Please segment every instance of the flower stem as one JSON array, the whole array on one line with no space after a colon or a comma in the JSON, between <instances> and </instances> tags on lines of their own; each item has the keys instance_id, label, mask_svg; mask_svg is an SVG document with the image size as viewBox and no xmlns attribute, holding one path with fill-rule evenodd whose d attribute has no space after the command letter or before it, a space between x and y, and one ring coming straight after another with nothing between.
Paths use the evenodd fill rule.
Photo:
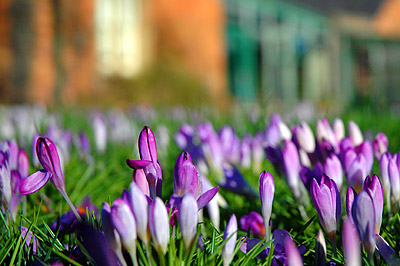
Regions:
<instances>
[{"instance_id":1,"label":"flower stem","mask_svg":"<svg viewBox=\"0 0 400 266\"><path fill-rule=\"evenodd\" d=\"M64 198L68 204L75 215L78 221L81 222L82 220L76 208L71 201L66 192L62 192L62 194Z\"/></svg>"}]
</instances>

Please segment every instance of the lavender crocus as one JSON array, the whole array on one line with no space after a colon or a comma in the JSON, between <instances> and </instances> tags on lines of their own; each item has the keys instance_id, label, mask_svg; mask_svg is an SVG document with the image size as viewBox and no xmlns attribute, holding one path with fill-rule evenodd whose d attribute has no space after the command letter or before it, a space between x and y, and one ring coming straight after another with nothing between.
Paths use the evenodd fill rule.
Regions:
<instances>
[{"instance_id":1,"label":"lavender crocus","mask_svg":"<svg viewBox=\"0 0 400 266\"><path fill-rule=\"evenodd\" d=\"M256 236L261 238L265 237L265 229L263 217L259 213L252 211L247 215L241 217L240 222L241 228L242 230L247 232L248 231L252 234Z\"/></svg>"},{"instance_id":2,"label":"lavender crocus","mask_svg":"<svg viewBox=\"0 0 400 266\"><path fill-rule=\"evenodd\" d=\"M299 199L301 195L301 192L299 187L300 183L300 178L299 174L300 170L300 164L298 151L295 145L292 141L285 141L285 146L283 150L282 151L283 163L286 175L287 182L289 187L296 198L297 199Z\"/></svg>"},{"instance_id":3,"label":"lavender crocus","mask_svg":"<svg viewBox=\"0 0 400 266\"><path fill-rule=\"evenodd\" d=\"M325 231L328 235L333 245L335 242L336 229L339 222L340 217L341 213L341 206L340 195L337 187L335 182L324 174L319 185L315 178L312 183L310 192L313 201L318 213L320 220L321 224Z\"/></svg>"},{"instance_id":4,"label":"lavender crocus","mask_svg":"<svg viewBox=\"0 0 400 266\"><path fill-rule=\"evenodd\" d=\"M113 204L111 211L111 220L114 227L117 231L120 236L123 245L130 255L134 265L138 265L137 261L136 250L136 241L137 237L136 228L136 224L135 219L132 212L127 203L122 199L116 199Z\"/></svg>"},{"instance_id":5,"label":"lavender crocus","mask_svg":"<svg viewBox=\"0 0 400 266\"><path fill-rule=\"evenodd\" d=\"M148 224L148 201L145 195L137 185L132 181L130 188L128 199L134 215L136 223L137 233L140 238L145 244L147 246L150 240L150 230Z\"/></svg>"},{"instance_id":6,"label":"lavender crocus","mask_svg":"<svg viewBox=\"0 0 400 266\"><path fill-rule=\"evenodd\" d=\"M357 194L353 188L351 187L349 187L347 191L346 198L346 210L348 218L349 221L353 223L354 223L352 216L352 210L354 201L357 195Z\"/></svg>"},{"instance_id":7,"label":"lavender crocus","mask_svg":"<svg viewBox=\"0 0 400 266\"><path fill-rule=\"evenodd\" d=\"M157 196L153 201L150 207L149 216L149 225L151 233L155 248L160 254L165 254L167 250L168 244L170 239L170 235L169 220L167 210L161 199Z\"/></svg>"},{"instance_id":8,"label":"lavender crocus","mask_svg":"<svg viewBox=\"0 0 400 266\"><path fill-rule=\"evenodd\" d=\"M353 121L349 121L348 125L349 135L354 145L355 146L356 146L360 145L363 141L363 136L361 131L358 125Z\"/></svg>"},{"instance_id":9,"label":"lavender crocus","mask_svg":"<svg viewBox=\"0 0 400 266\"><path fill-rule=\"evenodd\" d=\"M76 216L79 221L80 217L76 209L69 198L65 189L65 185L64 176L61 169L60 158L57 149L55 145L49 138L45 137L39 137L36 144L36 148L37 156L40 162L44 169L41 170L31 175L23 180L19 188L20 193L23 195L31 194L37 191L43 187L49 180L53 183L54 187L60 192L67 202Z\"/></svg>"},{"instance_id":10,"label":"lavender crocus","mask_svg":"<svg viewBox=\"0 0 400 266\"><path fill-rule=\"evenodd\" d=\"M353 204L352 211L353 220L357 229L360 239L366 251L370 256L374 252L376 244L375 235L375 226L376 222L375 211L375 205L373 200L373 196L369 189L365 190L362 190L357 196Z\"/></svg>"},{"instance_id":11,"label":"lavender crocus","mask_svg":"<svg viewBox=\"0 0 400 266\"><path fill-rule=\"evenodd\" d=\"M269 221L271 216L272 210L272 205L274 196L275 188L273 177L269 172L264 171L260 174L259 179L259 190L261 202L262 212L264 220L265 230L265 235L268 242L269 239Z\"/></svg>"},{"instance_id":12,"label":"lavender crocus","mask_svg":"<svg viewBox=\"0 0 400 266\"><path fill-rule=\"evenodd\" d=\"M341 189L343 182L343 171L342 166L339 159L336 155L332 153L326 160L324 164L324 173L329 177L334 180L339 190Z\"/></svg>"},{"instance_id":13,"label":"lavender crocus","mask_svg":"<svg viewBox=\"0 0 400 266\"><path fill-rule=\"evenodd\" d=\"M180 228L184 244L187 250L192 244L195 237L197 231L198 215L198 208L197 203L194 197L188 192L183 198L179 210L179 220Z\"/></svg>"},{"instance_id":14,"label":"lavender crocus","mask_svg":"<svg viewBox=\"0 0 400 266\"><path fill-rule=\"evenodd\" d=\"M291 238L290 237L286 237L284 242L286 254L287 254L287 265L290 266L300 266L304 265L298 249Z\"/></svg>"},{"instance_id":15,"label":"lavender crocus","mask_svg":"<svg viewBox=\"0 0 400 266\"><path fill-rule=\"evenodd\" d=\"M376 135L376 136L372 143L375 157L379 160L384 153L387 152L389 143L388 140L387 136L384 133L380 132Z\"/></svg>"},{"instance_id":16,"label":"lavender crocus","mask_svg":"<svg viewBox=\"0 0 400 266\"><path fill-rule=\"evenodd\" d=\"M333 122L333 130L337 141L340 142L345 136L345 129L343 121L339 118L335 118Z\"/></svg>"},{"instance_id":17,"label":"lavender crocus","mask_svg":"<svg viewBox=\"0 0 400 266\"><path fill-rule=\"evenodd\" d=\"M348 220L344 220L342 236L343 240L343 244L344 254L346 265L357 266L361 266L360 243L360 242L357 231L352 221Z\"/></svg>"},{"instance_id":18,"label":"lavender crocus","mask_svg":"<svg viewBox=\"0 0 400 266\"><path fill-rule=\"evenodd\" d=\"M102 226L102 230L105 238L112 251L114 252L120 261L123 266L127 265L122 253L121 246L121 240L119 235L117 231L114 227L112 222L111 213L111 208L108 203L103 202L103 205L101 213Z\"/></svg>"},{"instance_id":19,"label":"lavender crocus","mask_svg":"<svg viewBox=\"0 0 400 266\"><path fill-rule=\"evenodd\" d=\"M300 125L294 128L295 134L296 139L301 149L308 153L313 153L315 150L315 140L314 135L311 129L307 123L303 122Z\"/></svg>"},{"instance_id":20,"label":"lavender crocus","mask_svg":"<svg viewBox=\"0 0 400 266\"><path fill-rule=\"evenodd\" d=\"M364 184L364 190L368 190L372 195L373 196L372 198L374 203L375 217L376 218L375 225L375 234L379 234L380 229L382 221L382 217L384 202L384 198L382 186L379 177L376 175L372 175L372 177L369 176L365 179Z\"/></svg>"},{"instance_id":21,"label":"lavender crocus","mask_svg":"<svg viewBox=\"0 0 400 266\"><path fill-rule=\"evenodd\" d=\"M192 162L190 154L186 152L180 154L177 158L175 165L174 172L174 193L179 196L182 196L188 192L192 194L194 197L198 197L201 191L200 180L199 180L197 171L195 167Z\"/></svg>"},{"instance_id":22,"label":"lavender crocus","mask_svg":"<svg viewBox=\"0 0 400 266\"><path fill-rule=\"evenodd\" d=\"M227 240L222 250L223 266L228 266L231 262L233 258L236 244L237 236L237 220L235 215L233 214L227 224L224 234L223 240L225 241Z\"/></svg>"},{"instance_id":23,"label":"lavender crocus","mask_svg":"<svg viewBox=\"0 0 400 266\"><path fill-rule=\"evenodd\" d=\"M353 187L357 192L361 191L365 177L367 174L367 162L364 155L360 154L356 155L356 153L352 150L348 150L345 156L345 164L344 162L346 174L349 185Z\"/></svg>"}]
</instances>

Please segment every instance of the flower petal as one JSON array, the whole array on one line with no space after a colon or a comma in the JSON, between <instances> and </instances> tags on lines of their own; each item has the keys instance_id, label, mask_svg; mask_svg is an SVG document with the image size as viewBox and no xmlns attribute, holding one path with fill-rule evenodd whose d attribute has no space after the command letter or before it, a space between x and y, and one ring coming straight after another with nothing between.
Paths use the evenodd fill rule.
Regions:
<instances>
[{"instance_id":1,"label":"flower petal","mask_svg":"<svg viewBox=\"0 0 400 266\"><path fill-rule=\"evenodd\" d=\"M32 194L42 188L48 181L51 178L52 174L43 169L29 176L23 180L20 186L19 190L22 195Z\"/></svg>"}]
</instances>

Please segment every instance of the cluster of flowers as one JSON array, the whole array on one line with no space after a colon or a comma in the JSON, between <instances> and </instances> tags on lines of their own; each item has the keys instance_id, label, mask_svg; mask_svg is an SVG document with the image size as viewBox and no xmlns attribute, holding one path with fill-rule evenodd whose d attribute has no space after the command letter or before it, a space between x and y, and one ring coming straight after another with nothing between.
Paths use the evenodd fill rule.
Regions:
<instances>
[{"instance_id":1,"label":"cluster of flowers","mask_svg":"<svg viewBox=\"0 0 400 266\"><path fill-rule=\"evenodd\" d=\"M223 127L217 135L210 123L201 124L195 129L188 125L182 126L175 137L179 147L185 150L176 160L174 172L174 193L165 205L162 200L162 169L157 157L157 147L155 137L151 129L145 126L139 136L139 148L140 160L127 159L127 165L133 169L133 181L128 191L123 191L121 198L115 199L111 206L105 202L101 212L103 233L109 247L123 266L127 264L121 250L126 250L131 256L132 263L137 264L136 251L138 237L144 244L150 253L150 240L161 257L165 255L171 235L176 237L178 224L185 248L189 250L195 243L200 210L207 206L213 223L219 227L218 198L218 187L212 187L206 176L211 169L224 174L226 180L220 183L223 187L246 194L252 192L239 172L238 166L260 172L265 157L273 163L277 173L284 174L290 189L300 204L306 204L310 194L322 226L329 238L335 251L336 233L342 214L340 191L345 192L344 175L347 184L346 203L347 216L342 230L344 252L347 265L361 265L360 250L362 245L370 257L376 248L390 265L397 265L399 261L395 252L380 235L385 198L389 214L399 209L400 191L400 155L388 153L388 138L382 133L377 134L373 141L365 140L357 124L350 122L348 126L349 135L345 136L345 126L339 118L335 120L332 127L327 119L318 120L315 137L309 125L304 122L289 129L279 116L273 115L266 131L258 132L254 137L246 136L241 140L230 126ZM2 212L10 211L14 216L23 195L36 192L50 180L70 206L77 221L81 220L82 213L72 204L65 189L62 161L57 150L63 150L63 144L57 145L48 137L36 137L35 150L38 161L44 169L28 176L29 163L26 153L14 142L4 142L0 144L0 172ZM275 187L272 174L262 171L259 178L259 192L263 215L253 212L239 220L242 229L266 240L265 249L257 257L267 258L270 248L270 239L274 244L274 265L302 265L301 254L305 252L304 247L297 248L288 232L283 229L275 229L271 238L269 229ZM227 225L224 236L227 241L223 250L224 264L229 264L233 257L236 243L237 221L233 214ZM326 245L321 231L317 236L316 257L325 263ZM241 243L241 250L246 253L259 244L260 239L245 238ZM105 124L100 116L95 116L93 124L96 132L104 131ZM68 139L64 132L49 128L49 134L56 139ZM371 174L375 158L379 161L380 177ZM80 146L87 147L89 142L87 137L82 137ZM20 228L26 235L28 229Z\"/></svg>"}]
</instances>

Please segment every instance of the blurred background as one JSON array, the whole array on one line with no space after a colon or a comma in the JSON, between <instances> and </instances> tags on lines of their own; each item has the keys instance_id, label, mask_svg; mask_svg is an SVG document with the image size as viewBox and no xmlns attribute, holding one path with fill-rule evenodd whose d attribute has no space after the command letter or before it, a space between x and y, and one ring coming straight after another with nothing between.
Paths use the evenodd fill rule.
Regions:
<instances>
[{"instance_id":1,"label":"blurred background","mask_svg":"<svg viewBox=\"0 0 400 266\"><path fill-rule=\"evenodd\" d=\"M288 106L305 102L318 108L340 109L350 105L370 104L376 108L397 107L400 103L400 0L202 0L0 0L0 103L42 103L50 106L79 104L83 105L122 106L137 104L197 106L207 104L224 108L240 103L256 103L274 106Z\"/></svg>"}]
</instances>

